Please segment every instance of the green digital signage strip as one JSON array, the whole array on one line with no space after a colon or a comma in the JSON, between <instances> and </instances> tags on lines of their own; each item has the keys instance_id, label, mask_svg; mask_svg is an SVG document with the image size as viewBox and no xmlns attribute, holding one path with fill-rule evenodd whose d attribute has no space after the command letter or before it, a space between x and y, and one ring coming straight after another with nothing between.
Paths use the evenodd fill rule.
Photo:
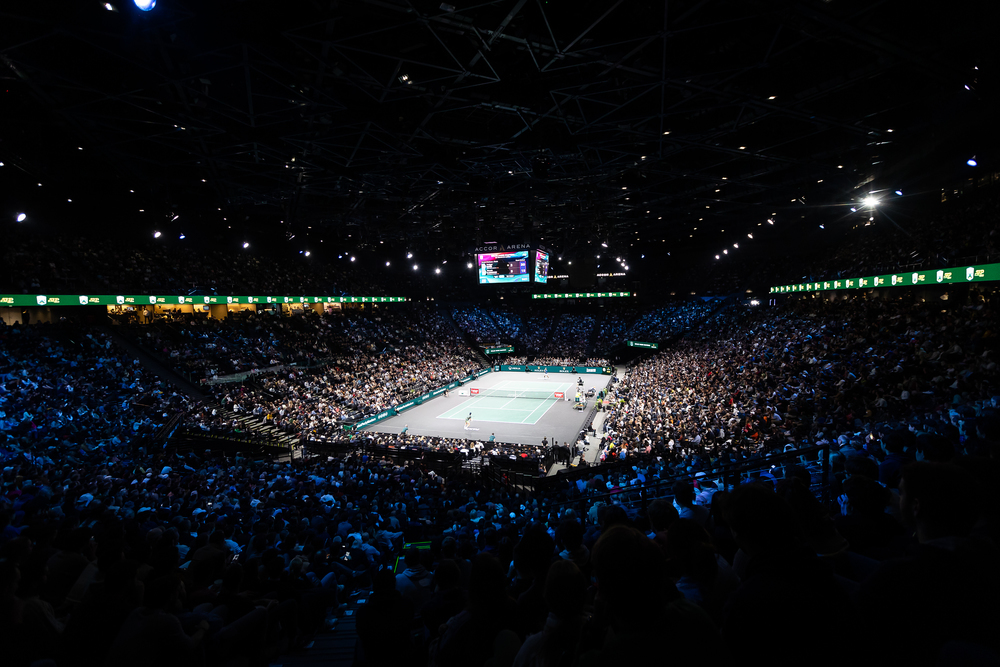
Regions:
<instances>
[{"instance_id":1,"label":"green digital signage strip","mask_svg":"<svg viewBox=\"0 0 1000 667\"><path fill-rule=\"evenodd\" d=\"M580 298L596 298L619 297L627 297L631 296L631 292L592 292L588 293L566 293L544 294L533 294L531 299L557 299Z\"/></svg>"},{"instance_id":2,"label":"green digital signage strip","mask_svg":"<svg viewBox=\"0 0 1000 667\"><path fill-rule=\"evenodd\" d=\"M650 349L658 349L660 344L652 342L634 341L630 340L626 342L628 347L634 347Z\"/></svg>"},{"instance_id":3,"label":"green digital signage strip","mask_svg":"<svg viewBox=\"0 0 1000 667\"><path fill-rule=\"evenodd\" d=\"M880 287L901 287L925 285L982 282L1000 280L1000 263L955 267L937 270L928 270L831 280L770 287L770 293L790 293L823 291L845 289L866 289Z\"/></svg>"},{"instance_id":4,"label":"green digital signage strip","mask_svg":"<svg viewBox=\"0 0 1000 667\"><path fill-rule=\"evenodd\" d=\"M0 306L47 306L102 305L109 306L166 305L261 304L265 305L339 303L393 303L406 301L406 297L362 296L242 296L194 295L78 295L0 294Z\"/></svg>"},{"instance_id":5,"label":"green digital signage strip","mask_svg":"<svg viewBox=\"0 0 1000 667\"><path fill-rule=\"evenodd\" d=\"M489 355L492 354L497 354L514 353L514 346L498 346L496 347L489 347L485 348L485 354Z\"/></svg>"}]
</instances>

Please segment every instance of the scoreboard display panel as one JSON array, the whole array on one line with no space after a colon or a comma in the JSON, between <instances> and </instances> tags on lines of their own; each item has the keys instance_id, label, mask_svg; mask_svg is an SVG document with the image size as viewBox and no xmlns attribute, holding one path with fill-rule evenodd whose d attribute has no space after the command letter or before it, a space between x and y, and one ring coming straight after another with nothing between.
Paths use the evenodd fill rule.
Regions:
<instances>
[{"instance_id":1,"label":"scoreboard display panel","mask_svg":"<svg viewBox=\"0 0 1000 667\"><path fill-rule=\"evenodd\" d=\"M549 253L542 250L536 250L535 259L535 268L534 279L536 283L546 283L549 265Z\"/></svg>"},{"instance_id":2,"label":"scoreboard display panel","mask_svg":"<svg viewBox=\"0 0 1000 667\"><path fill-rule=\"evenodd\" d=\"M529 259L529 250L477 254L477 261L480 284L500 284L526 282L531 281L528 267Z\"/></svg>"}]
</instances>

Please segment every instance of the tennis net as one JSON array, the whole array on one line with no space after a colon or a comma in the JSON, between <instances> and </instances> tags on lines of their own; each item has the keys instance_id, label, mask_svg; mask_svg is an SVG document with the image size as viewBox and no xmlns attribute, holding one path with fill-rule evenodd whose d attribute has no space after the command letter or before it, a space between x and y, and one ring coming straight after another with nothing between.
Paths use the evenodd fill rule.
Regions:
<instances>
[{"instance_id":1,"label":"tennis net","mask_svg":"<svg viewBox=\"0 0 1000 667\"><path fill-rule=\"evenodd\" d=\"M492 397L521 398L542 400L551 399L562 399L566 396L563 391L543 390L516 390L497 388L479 388L471 387L469 391L471 396Z\"/></svg>"}]
</instances>

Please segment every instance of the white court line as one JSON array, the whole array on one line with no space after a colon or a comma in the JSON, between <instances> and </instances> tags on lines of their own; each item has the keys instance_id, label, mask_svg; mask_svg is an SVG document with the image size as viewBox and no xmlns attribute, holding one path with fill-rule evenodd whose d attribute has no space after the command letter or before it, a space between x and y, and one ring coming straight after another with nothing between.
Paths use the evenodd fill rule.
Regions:
<instances>
[{"instance_id":1,"label":"white court line","mask_svg":"<svg viewBox=\"0 0 1000 667\"><path fill-rule=\"evenodd\" d=\"M538 422L551 408L554 405L558 402L558 399L553 399L550 401L547 400L542 403L548 402L549 404L547 408L543 411L541 415L531 423L534 424ZM527 415L526 419L532 415L538 408L536 408ZM520 423L526 423L523 419Z\"/></svg>"}]
</instances>

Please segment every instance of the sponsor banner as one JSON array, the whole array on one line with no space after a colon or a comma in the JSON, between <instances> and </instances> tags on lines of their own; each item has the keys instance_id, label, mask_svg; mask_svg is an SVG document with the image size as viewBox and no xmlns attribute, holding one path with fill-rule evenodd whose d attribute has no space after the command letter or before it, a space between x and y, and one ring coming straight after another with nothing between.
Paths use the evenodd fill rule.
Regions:
<instances>
[{"instance_id":1,"label":"sponsor banner","mask_svg":"<svg viewBox=\"0 0 1000 667\"><path fill-rule=\"evenodd\" d=\"M627 297L631 296L631 292L588 292L586 293L564 293L542 294L533 294L531 299L561 299L584 298L600 298Z\"/></svg>"},{"instance_id":2,"label":"sponsor banner","mask_svg":"<svg viewBox=\"0 0 1000 667\"><path fill-rule=\"evenodd\" d=\"M499 354L514 353L514 347L510 345L505 346L489 347L485 348L485 354L489 355L494 354Z\"/></svg>"},{"instance_id":3,"label":"sponsor banner","mask_svg":"<svg viewBox=\"0 0 1000 667\"><path fill-rule=\"evenodd\" d=\"M628 347L635 347L655 350L659 348L659 344L651 342L635 341L630 340L626 342Z\"/></svg>"},{"instance_id":4,"label":"sponsor banner","mask_svg":"<svg viewBox=\"0 0 1000 667\"><path fill-rule=\"evenodd\" d=\"M565 396L564 392L554 392L554 397L558 399L563 399L566 397Z\"/></svg>"},{"instance_id":5,"label":"sponsor banner","mask_svg":"<svg viewBox=\"0 0 1000 667\"><path fill-rule=\"evenodd\" d=\"M478 388L470 388L470 394L473 395L478 395L480 391L480 389Z\"/></svg>"},{"instance_id":6,"label":"sponsor banner","mask_svg":"<svg viewBox=\"0 0 1000 667\"><path fill-rule=\"evenodd\" d=\"M880 287L901 287L922 285L947 284L993 281L1000 280L1000 262L991 264L969 265L933 270L927 270L868 276L775 286L770 287L770 293L775 294L834 290L843 289L866 289Z\"/></svg>"},{"instance_id":7,"label":"sponsor banner","mask_svg":"<svg viewBox=\"0 0 1000 667\"><path fill-rule=\"evenodd\" d=\"M500 368L503 371L524 371L526 366L519 365L501 365Z\"/></svg>"},{"instance_id":8,"label":"sponsor banner","mask_svg":"<svg viewBox=\"0 0 1000 667\"><path fill-rule=\"evenodd\" d=\"M406 302L406 297L284 296L189 295L72 295L60 294L54 295L32 294L0 294L0 306L63 306L96 305L111 306L134 305L169 305L253 304L358 303L389 303Z\"/></svg>"}]
</instances>

